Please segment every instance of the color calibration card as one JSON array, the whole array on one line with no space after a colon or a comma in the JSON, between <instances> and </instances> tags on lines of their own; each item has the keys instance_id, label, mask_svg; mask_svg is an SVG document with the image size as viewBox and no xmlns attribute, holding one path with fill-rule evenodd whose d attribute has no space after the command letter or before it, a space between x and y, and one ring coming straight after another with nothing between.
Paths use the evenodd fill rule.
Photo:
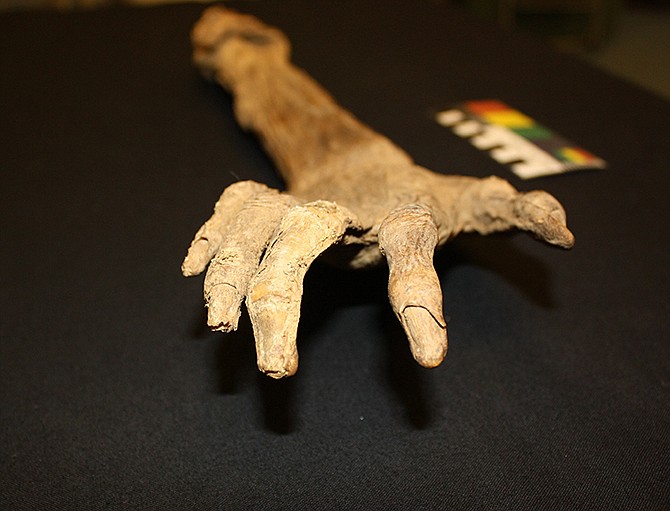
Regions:
<instances>
[{"instance_id":1,"label":"color calibration card","mask_svg":"<svg viewBox=\"0 0 670 511\"><path fill-rule=\"evenodd\" d=\"M526 179L584 169L605 168L606 162L560 136L524 114L497 100L475 100L461 103L455 107L438 113L435 118L439 124L451 128L454 133L469 140L478 149L488 151L491 157L500 163L510 165L511 169L519 178Z\"/></svg>"}]
</instances>

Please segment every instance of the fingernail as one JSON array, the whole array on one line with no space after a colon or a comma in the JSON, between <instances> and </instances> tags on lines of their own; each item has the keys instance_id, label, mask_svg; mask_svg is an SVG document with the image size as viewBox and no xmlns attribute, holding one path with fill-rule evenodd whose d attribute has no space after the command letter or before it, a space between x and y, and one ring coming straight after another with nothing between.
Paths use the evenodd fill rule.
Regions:
<instances>
[{"instance_id":1,"label":"fingernail","mask_svg":"<svg viewBox=\"0 0 670 511\"><path fill-rule=\"evenodd\" d=\"M273 378L278 379L296 374L298 366L298 355L295 341L297 333L297 328L291 328L292 322L297 322L297 318L290 318L290 314L286 311L262 307L252 308L252 322L257 352L257 364L260 371Z\"/></svg>"},{"instance_id":2,"label":"fingernail","mask_svg":"<svg viewBox=\"0 0 670 511\"><path fill-rule=\"evenodd\" d=\"M208 314L208 325L212 330L225 332L227 333L237 329L239 320L241 313L241 304L242 298L236 288L232 286L223 284L215 287L210 291L210 295L207 300Z\"/></svg>"},{"instance_id":3,"label":"fingernail","mask_svg":"<svg viewBox=\"0 0 670 511\"><path fill-rule=\"evenodd\" d=\"M417 362L424 367L431 368L438 366L444 359L446 355L448 342L446 325L435 318L426 308L419 306L410 306L405 308L401 315L401 321L404 327L409 340L412 353Z\"/></svg>"},{"instance_id":4,"label":"fingernail","mask_svg":"<svg viewBox=\"0 0 670 511\"><path fill-rule=\"evenodd\" d=\"M575 238L571 231L567 228L564 215L556 213L553 213L547 217L547 221L545 223L545 238L549 242L562 248L571 248L575 242Z\"/></svg>"}]
</instances>

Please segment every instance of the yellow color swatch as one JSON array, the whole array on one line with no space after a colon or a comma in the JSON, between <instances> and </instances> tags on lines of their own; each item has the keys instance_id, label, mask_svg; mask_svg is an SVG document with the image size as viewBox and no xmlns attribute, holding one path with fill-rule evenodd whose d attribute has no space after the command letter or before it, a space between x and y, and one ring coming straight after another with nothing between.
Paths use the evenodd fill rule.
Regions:
<instances>
[{"instance_id":1,"label":"yellow color swatch","mask_svg":"<svg viewBox=\"0 0 670 511\"><path fill-rule=\"evenodd\" d=\"M482 115L487 121L493 124L501 125L510 128L524 128L529 127L535 124L535 121L529 117L515 110L510 109L508 110L489 111Z\"/></svg>"}]
</instances>

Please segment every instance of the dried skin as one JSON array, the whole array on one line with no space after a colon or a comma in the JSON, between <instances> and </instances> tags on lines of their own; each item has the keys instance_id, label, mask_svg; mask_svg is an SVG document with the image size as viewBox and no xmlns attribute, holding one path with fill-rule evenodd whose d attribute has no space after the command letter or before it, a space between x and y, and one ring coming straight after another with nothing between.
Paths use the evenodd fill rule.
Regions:
<instances>
[{"instance_id":1,"label":"dried skin","mask_svg":"<svg viewBox=\"0 0 670 511\"><path fill-rule=\"evenodd\" d=\"M433 266L433 255L438 239L438 231L430 209L422 204L412 204L393 210L381 225L379 235L379 248L386 258L389 268L389 295L392 307L399 319L407 335L414 358L424 367L435 367L441 363L447 351L447 339L446 324L442 312L442 295L438 277Z\"/></svg>"},{"instance_id":2,"label":"dried skin","mask_svg":"<svg viewBox=\"0 0 670 511\"><path fill-rule=\"evenodd\" d=\"M226 331L235 330L245 299L254 329L259 369L276 379L294 374L298 365L296 341L304 276L315 258L331 247L340 251L341 262L352 268L362 268L386 260L389 266L389 299L406 333L415 359L423 366L434 367L442 361L447 351L446 323L442 313L442 291L432 263L434 250L462 232L486 234L512 229L522 229L549 243L568 249L574 244L561 204L545 191L521 193L500 177L480 178L436 174L418 165L401 149L341 108L323 88L290 62L290 45L284 34L250 16L219 7L208 8L193 29L194 60L205 76L213 78L233 95L236 116L241 126L256 133L287 185L284 193L251 181L237 183L225 189L211 217L196 234L181 268L185 276L197 275L206 269L205 300L209 309L208 322L211 328Z\"/></svg>"}]
</instances>

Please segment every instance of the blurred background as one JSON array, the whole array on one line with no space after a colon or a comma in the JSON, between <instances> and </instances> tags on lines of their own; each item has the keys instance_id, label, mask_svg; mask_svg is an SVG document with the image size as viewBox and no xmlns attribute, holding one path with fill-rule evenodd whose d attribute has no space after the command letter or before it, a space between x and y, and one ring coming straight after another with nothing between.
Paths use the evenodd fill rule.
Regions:
<instances>
[{"instance_id":1,"label":"blurred background","mask_svg":"<svg viewBox=\"0 0 670 511\"><path fill-rule=\"evenodd\" d=\"M438 2L458 4L478 16L489 19L509 31L522 31L535 34L562 52L569 52L597 67L601 68L665 98L670 100L670 0L432 0ZM0 0L0 11L11 11L37 9L80 10L105 8L122 5L142 7L165 3L176 3L183 0Z\"/></svg>"}]
</instances>

